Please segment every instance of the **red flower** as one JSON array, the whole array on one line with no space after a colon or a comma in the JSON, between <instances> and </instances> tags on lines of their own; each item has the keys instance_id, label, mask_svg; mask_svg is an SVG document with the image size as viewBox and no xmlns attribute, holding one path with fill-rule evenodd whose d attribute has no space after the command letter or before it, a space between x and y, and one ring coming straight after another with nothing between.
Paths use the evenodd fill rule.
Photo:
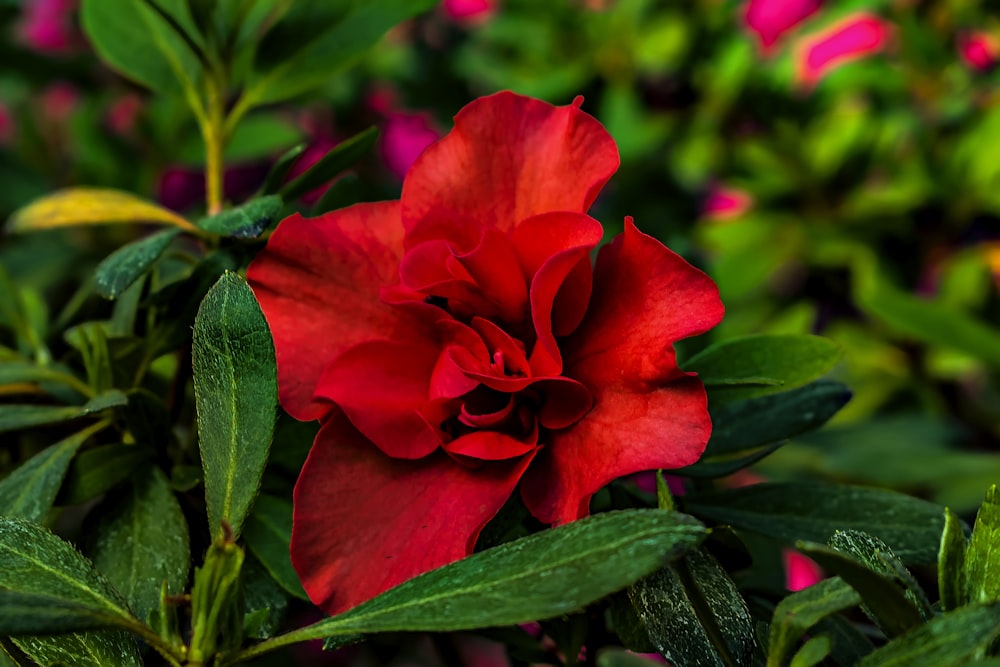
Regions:
<instances>
[{"instance_id":1,"label":"red flower","mask_svg":"<svg viewBox=\"0 0 1000 667\"><path fill-rule=\"evenodd\" d=\"M404 180L401 201L355 205L311 220L295 215L283 221L247 272L275 340L281 405L297 419L320 419L323 424L296 486L291 558L312 600L330 614L337 613L411 577L470 554L482 527L494 516L519 484L528 509L540 520L554 525L586 516L591 495L616 477L654 468L675 468L693 463L703 451L711 429L702 383L677 368L672 343L711 328L722 318L722 307L713 281L627 221L624 234L602 249L593 268L589 257L604 233L599 222L584 214L619 164L616 146L598 122L574 106L558 107L507 92L472 102L456 116L454 130L423 152Z\"/></svg>"},{"instance_id":2,"label":"red flower","mask_svg":"<svg viewBox=\"0 0 1000 667\"><path fill-rule=\"evenodd\" d=\"M990 33L977 31L960 35L958 41L959 53L966 64L971 68L980 72L990 72L1000 59L1000 39Z\"/></svg>"},{"instance_id":3,"label":"red flower","mask_svg":"<svg viewBox=\"0 0 1000 667\"><path fill-rule=\"evenodd\" d=\"M797 47L796 58L797 80L807 87L813 86L829 72L847 63L882 51L889 41L891 34L891 25L879 17L865 12L858 12L848 16L820 31L802 39Z\"/></svg>"}]
</instances>

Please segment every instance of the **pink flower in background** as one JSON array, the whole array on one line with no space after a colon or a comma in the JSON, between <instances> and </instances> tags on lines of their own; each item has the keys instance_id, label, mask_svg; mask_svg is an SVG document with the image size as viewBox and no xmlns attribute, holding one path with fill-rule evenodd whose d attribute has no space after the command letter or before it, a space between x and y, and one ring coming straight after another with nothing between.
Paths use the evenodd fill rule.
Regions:
<instances>
[{"instance_id":1,"label":"pink flower in background","mask_svg":"<svg viewBox=\"0 0 1000 667\"><path fill-rule=\"evenodd\" d=\"M57 82L44 89L39 97L42 113L48 120L58 123L62 123L68 120L78 106L79 100L79 94L74 86L65 82Z\"/></svg>"},{"instance_id":2,"label":"pink flower in background","mask_svg":"<svg viewBox=\"0 0 1000 667\"><path fill-rule=\"evenodd\" d=\"M24 0L21 18L17 27L17 32L19 40L34 51L47 54L61 54L71 51L76 43L75 32L72 19L77 4L77 0Z\"/></svg>"},{"instance_id":3,"label":"pink flower in background","mask_svg":"<svg viewBox=\"0 0 1000 667\"><path fill-rule=\"evenodd\" d=\"M816 584L824 578L824 574L821 568L813 561L797 551L791 549L787 549L782 552L786 576L786 586L789 591L795 592Z\"/></svg>"},{"instance_id":4,"label":"pink flower in background","mask_svg":"<svg viewBox=\"0 0 1000 667\"><path fill-rule=\"evenodd\" d=\"M441 137L440 133L433 125L428 114L391 111L387 115L384 125L380 145L381 154L386 165L398 178L403 179L410 167L425 148Z\"/></svg>"},{"instance_id":5,"label":"pink flower in background","mask_svg":"<svg viewBox=\"0 0 1000 667\"><path fill-rule=\"evenodd\" d=\"M113 133L120 136L126 136L133 132L139 115L144 105L143 99L138 94L130 93L117 98L108 108L105 117L105 121Z\"/></svg>"},{"instance_id":6,"label":"pink flower in background","mask_svg":"<svg viewBox=\"0 0 1000 667\"><path fill-rule=\"evenodd\" d=\"M319 136L312 141L299 157L288 173L286 181L290 181L304 173L314 165L339 143L330 136ZM316 204L329 187L331 183L325 183L301 196L303 202L309 205Z\"/></svg>"},{"instance_id":7,"label":"pink flower in background","mask_svg":"<svg viewBox=\"0 0 1000 667\"><path fill-rule=\"evenodd\" d=\"M1000 40L995 35L984 32L970 32L958 37L958 48L960 56L969 67L980 72L990 71L997 63L1000 58Z\"/></svg>"},{"instance_id":8,"label":"pink flower in background","mask_svg":"<svg viewBox=\"0 0 1000 667\"><path fill-rule=\"evenodd\" d=\"M799 83L808 87L813 86L828 73L844 64L882 51L890 39L891 33L891 25L879 17L866 12L859 12L850 15L822 30L800 40L796 50L796 77Z\"/></svg>"},{"instance_id":9,"label":"pink flower in background","mask_svg":"<svg viewBox=\"0 0 1000 667\"><path fill-rule=\"evenodd\" d=\"M14 133L14 125L13 118L8 108L0 102L0 146L8 144L12 138Z\"/></svg>"},{"instance_id":10,"label":"pink flower in background","mask_svg":"<svg viewBox=\"0 0 1000 667\"><path fill-rule=\"evenodd\" d=\"M453 20L466 23L479 23L489 19L495 13L498 4L497 0L443 0L441 6L447 16Z\"/></svg>"},{"instance_id":11,"label":"pink flower in background","mask_svg":"<svg viewBox=\"0 0 1000 667\"><path fill-rule=\"evenodd\" d=\"M704 218L713 221L729 221L744 215L753 205L753 197L745 191L720 185L714 185L710 190L704 203L702 213Z\"/></svg>"},{"instance_id":12,"label":"pink flower in background","mask_svg":"<svg viewBox=\"0 0 1000 667\"><path fill-rule=\"evenodd\" d=\"M770 51L784 33L790 30L820 9L821 0L750 0L745 7L744 20L747 28L758 37L762 50L766 53Z\"/></svg>"}]
</instances>

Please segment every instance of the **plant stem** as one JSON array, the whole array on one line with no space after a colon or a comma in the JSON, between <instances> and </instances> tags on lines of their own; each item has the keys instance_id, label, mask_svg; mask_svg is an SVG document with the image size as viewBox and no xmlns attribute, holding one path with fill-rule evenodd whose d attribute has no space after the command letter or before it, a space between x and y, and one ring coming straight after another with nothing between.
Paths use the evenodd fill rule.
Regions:
<instances>
[{"instance_id":1,"label":"plant stem","mask_svg":"<svg viewBox=\"0 0 1000 667\"><path fill-rule=\"evenodd\" d=\"M212 216L222 211L223 205L223 176L224 172L223 155L229 134L225 126L225 80L220 76L208 76L206 81L207 113L206 120L201 126L206 149L206 185L207 213Z\"/></svg>"}]
</instances>

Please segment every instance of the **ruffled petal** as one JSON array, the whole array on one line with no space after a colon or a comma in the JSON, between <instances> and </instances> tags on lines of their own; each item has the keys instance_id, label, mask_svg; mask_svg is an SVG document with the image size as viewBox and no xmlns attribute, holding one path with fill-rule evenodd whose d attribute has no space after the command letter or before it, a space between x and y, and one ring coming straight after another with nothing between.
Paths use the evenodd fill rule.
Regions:
<instances>
[{"instance_id":1,"label":"ruffled petal","mask_svg":"<svg viewBox=\"0 0 1000 667\"><path fill-rule=\"evenodd\" d=\"M442 452L418 461L390 459L368 442L337 413L321 428L295 488L291 559L312 601L329 614L335 615L417 575L459 559L471 553L482 527L496 514L513 491L532 455L514 461L494 462L474 468L460 465Z\"/></svg>"},{"instance_id":2,"label":"ruffled petal","mask_svg":"<svg viewBox=\"0 0 1000 667\"><path fill-rule=\"evenodd\" d=\"M407 232L406 247L431 239L448 239L464 252L472 249L479 241L483 227L508 232L530 216L551 211L585 212L620 163L614 141L597 120L579 109L580 97L573 105L558 107L506 91L473 101L456 115L454 129L422 153L407 175L402 192L402 215Z\"/></svg>"},{"instance_id":3,"label":"ruffled petal","mask_svg":"<svg viewBox=\"0 0 1000 667\"><path fill-rule=\"evenodd\" d=\"M600 251L595 269L594 290L585 320L564 345L566 375L580 381L594 395L594 409L575 425L550 435L549 443L525 478L521 492L531 512L542 521L559 524L587 515L589 499L599 488L617 477L649 469L681 467L695 462L705 449L711 430L705 392L698 378L687 377L676 365L672 342L707 330L722 320L723 308L713 281L654 239L641 233L627 219L625 233Z\"/></svg>"},{"instance_id":4,"label":"ruffled petal","mask_svg":"<svg viewBox=\"0 0 1000 667\"><path fill-rule=\"evenodd\" d=\"M356 428L389 456L408 459L421 458L431 453L443 443L443 435L437 427L448 414L445 400L432 401L429 396L431 380L438 358L438 348L428 345L379 341L370 341L356 346L344 352L327 367L317 384L316 394L337 404Z\"/></svg>"},{"instance_id":5,"label":"ruffled petal","mask_svg":"<svg viewBox=\"0 0 1000 667\"><path fill-rule=\"evenodd\" d=\"M354 206L313 219L295 214L280 223L267 244L248 268L247 276L270 327L275 344L281 405L293 416L303 420L318 419L330 406L313 400L315 386L325 367L345 349L374 338L417 340L430 335L426 320L418 309L390 307L379 298L380 288L398 282L397 270L402 252L403 230L397 201Z\"/></svg>"},{"instance_id":6,"label":"ruffled petal","mask_svg":"<svg viewBox=\"0 0 1000 667\"><path fill-rule=\"evenodd\" d=\"M622 387L607 387L595 393L595 408L579 422L567 429L550 434L548 442L524 477L521 489L527 507L536 518L549 524L560 524L588 516L590 498L598 490L618 477L646 470L678 468L694 463L702 454L711 432L706 395L701 383L695 377L685 377L653 391L634 392Z\"/></svg>"},{"instance_id":7,"label":"ruffled petal","mask_svg":"<svg viewBox=\"0 0 1000 667\"><path fill-rule=\"evenodd\" d=\"M600 251L595 267L594 290L584 322L562 345L565 374L582 382L591 389L604 385L622 384L637 390L653 388L684 375L676 366L673 344L678 340L705 332L720 322L724 311L716 285L709 277L689 264L657 240L637 230L631 219L627 218L624 232Z\"/></svg>"}]
</instances>

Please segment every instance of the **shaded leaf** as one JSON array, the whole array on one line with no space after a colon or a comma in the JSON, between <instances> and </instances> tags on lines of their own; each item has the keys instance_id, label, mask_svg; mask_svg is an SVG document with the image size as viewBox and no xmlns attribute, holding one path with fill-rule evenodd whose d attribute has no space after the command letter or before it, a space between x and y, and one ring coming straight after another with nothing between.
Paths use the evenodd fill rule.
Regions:
<instances>
[{"instance_id":1,"label":"shaded leaf","mask_svg":"<svg viewBox=\"0 0 1000 667\"><path fill-rule=\"evenodd\" d=\"M97 414L111 408L123 406L127 403L127 398L123 393L117 390L111 390L95 397L82 407L52 406L9 404L0 405L0 432L15 430L30 427L58 423Z\"/></svg>"},{"instance_id":2,"label":"shaded leaf","mask_svg":"<svg viewBox=\"0 0 1000 667\"><path fill-rule=\"evenodd\" d=\"M165 208L126 192L112 189L78 187L61 190L41 198L15 212L8 221L8 230L17 232L68 226L120 223L152 223L173 225L186 230L197 229L182 217ZM104 0L98 0L87 4L99 4Z\"/></svg>"},{"instance_id":3,"label":"shaded leaf","mask_svg":"<svg viewBox=\"0 0 1000 667\"><path fill-rule=\"evenodd\" d=\"M281 187L290 171L307 147L307 143L301 143L288 150L277 159L270 170L261 189L261 193L268 195L277 193Z\"/></svg>"},{"instance_id":4,"label":"shaded leaf","mask_svg":"<svg viewBox=\"0 0 1000 667\"><path fill-rule=\"evenodd\" d=\"M159 606L162 583L166 581L168 594L179 595L185 591L191 558L187 523L179 505L162 472L156 467L150 466L134 478L130 489L123 498L113 498L104 509L95 528L91 556L96 567L123 595L138 618L145 620L151 610Z\"/></svg>"},{"instance_id":5,"label":"shaded leaf","mask_svg":"<svg viewBox=\"0 0 1000 667\"><path fill-rule=\"evenodd\" d=\"M267 324L249 286L237 274L225 273L207 294L198 311L194 326L192 357L198 418L198 429L210 529L213 536L220 534L222 521L227 522L237 536L256 495L267 459L276 416L277 390L274 350Z\"/></svg>"},{"instance_id":6,"label":"shaded leaf","mask_svg":"<svg viewBox=\"0 0 1000 667\"><path fill-rule=\"evenodd\" d=\"M231 237L245 239L258 237L275 222L283 207L282 198L276 195L268 195L251 201L237 207L198 221L197 225L204 230L214 234Z\"/></svg>"},{"instance_id":7,"label":"shaded leaf","mask_svg":"<svg viewBox=\"0 0 1000 667\"><path fill-rule=\"evenodd\" d=\"M92 499L112 489L127 479L144 463L149 460L150 452L147 448L137 445L116 444L97 447L86 451L76 456L71 465L59 500L63 504L79 504Z\"/></svg>"},{"instance_id":8,"label":"shaded leaf","mask_svg":"<svg viewBox=\"0 0 1000 667\"><path fill-rule=\"evenodd\" d=\"M862 599L851 586L837 576L822 581L785 597L775 609L771 624L768 654L768 667L781 667L794 646L806 632L824 618L859 605Z\"/></svg>"},{"instance_id":9,"label":"shaded leaf","mask_svg":"<svg viewBox=\"0 0 1000 667\"><path fill-rule=\"evenodd\" d=\"M102 261L97 267L95 281L97 292L103 297L110 299L116 298L150 268L181 230L176 228L164 230L121 247Z\"/></svg>"},{"instance_id":10,"label":"shaded leaf","mask_svg":"<svg viewBox=\"0 0 1000 667\"><path fill-rule=\"evenodd\" d=\"M951 510L946 508L944 529L942 533L938 561L938 582L942 611L950 611L967 603L966 562L966 552L967 544L961 520Z\"/></svg>"},{"instance_id":11,"label":"shaded leaf","mask_svg":"<svg viewBox=\"0 0 1000 667\"><path fill-rule=\"evenodd\" d=\"M1000 601L1000 490L994 484L987 492L985 499L977 514L971 538L965 555L965 602L987 602Z\"/></svg>"},{"instance_id":12,"label":"shaded leaf","mask_svg":"<svg viewBox=\"0 0 1000 667\"><path fill-rule=\"evenodd\" d=\"M266 569L269 574L289 593L304 600L308 598L292 565L290 557L290 543L292 524L292 506L291 502L264 494L258 497L244 527L244 540L251 551Z\"/></svg>"},{"instance_id":13,"label":"shaded leaf","mask_svg":"<svg viewBox=\"0 0 1000 667\"><path fill-rule=\"evenodd\" d=\"M26 361L17 360L0 362L0 386L13 384L50 382L57 383L70 387L85 395L89 395L92 390L77 377L59 368L51 366L42 366Z\"/></svg>"},{"instance_id":14,"label":"shaded leaf","mask_svg":"<svg viewBox=\"0 0 1000 667\"><path fill-rule=\"evenodd\" d=\"M111 627L119 624L120 620L117 616L93 607L38 593L26 593L0 588L0 636L60 634Z\"/></svg>"},{"instance_id":15,"label":"shaded leaf","mask_svg":"<svg viewBox=\"0 0 1000 667\"><path fill-rule=\"evenodd\" d=\"M108 423L102 422L81 431L45 449L28 460L7 477L0 481L0 515L27 520L40 523L52 506L72 459L79 448L95 433L107 427Z\"/></svg>"},{"instance_id":16,"label":"shaded leaf","mask_svg":"<svg viewBox=\"0 0 1000 667\"><path fill-rule=\"evenodd\" d=\"M874 535L889 545L905 564L932 563L936 560L940 535L943 528L943 507L892 491L847 485L813 482L786 482L782 483L765 483L736 489L694 494L685 498L684 509L694 515L748 530L790 543L802 540L825 543L837 530L856 529Z\"/></svg>"},{"instance_id":17,"label":"shaded leaf","mask_svg":"<svg viewBox=\"0 0 1000 667\"><path fill-rule=\"evenodd\" d=\"M820 635L810 639L803 646L793 657L789 667L812 667L822 662L829 654L832 648L832 643L830 637L826 635Z\"/></svg>"},{"instance_id":18,"label":"shaded leaf","mask_svg":"<svg viewBox=\"0 0 1000 667\"><path fill-rule=\"evenodd\" d=\"M375 144L378 136L378 129L372 127L338 144L305 172L286 185L281 190L281 195L287 200L293 200L328 182L345 170L352 166L368 153Z\"/></svg>"}]
</instances>

